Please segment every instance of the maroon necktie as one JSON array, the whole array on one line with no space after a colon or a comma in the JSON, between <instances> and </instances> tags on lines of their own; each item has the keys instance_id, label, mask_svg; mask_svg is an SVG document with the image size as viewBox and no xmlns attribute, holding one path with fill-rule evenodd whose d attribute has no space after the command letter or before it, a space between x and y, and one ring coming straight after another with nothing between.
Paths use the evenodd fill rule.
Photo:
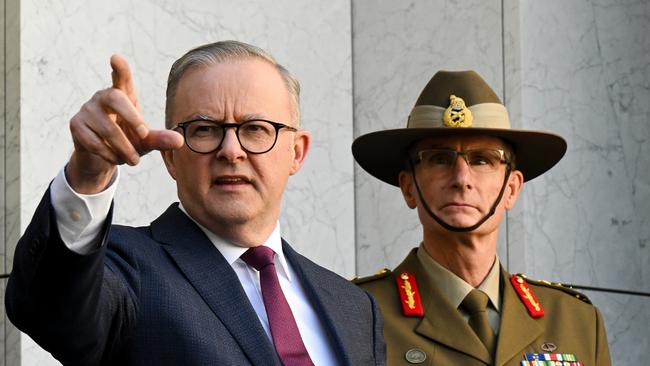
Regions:
<instances>
[{"instance_id":1,"label":"maroon necktie","mask_svg":"<svg viewBox=\"0 0 650 366\"><path fill-rule=\"evenodd\" d=\"M267 315L275 348L284 366L314 366L306 349L288 303L283 293L278 279L273 260L275 253L272 249L264 246L250 248L241 256L242 260L260 272L260 281L263 300Z\"/></svg>"}]
</instances>

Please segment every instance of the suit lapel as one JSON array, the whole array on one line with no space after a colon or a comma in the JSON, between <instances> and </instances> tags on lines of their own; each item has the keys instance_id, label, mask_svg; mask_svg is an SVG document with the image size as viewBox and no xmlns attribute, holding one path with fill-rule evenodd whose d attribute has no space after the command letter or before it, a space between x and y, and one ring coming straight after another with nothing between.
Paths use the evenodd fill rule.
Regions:
<instances>
[{"instance_id":1,"label":"suit lapel","mask_svg":"<svg viewBox=\"0 0 650 366\"><path fill-rule=\"evenodd\" d=\"M416 333L477 359L487 364L491 364L491 358L486 348L458 311L444 297L435 285L430 282L429 278L417 257L417 249L414 249L407 257L395 270L396 275L404 271L413 273L416 279L425 311L424 316L415 329Z\"/></svg>"},{"instance_id":2,"label":"suit lapel","mask_svg":"<svg viewBox=\"0 0 650 366\"><path fill-rule=\"evenodd\" d=\"M340 363L344 365L351 365L351 350L347 348L341 337L350 326L345 320L352 317L343 315L348 309L341 305L341 298L334 293L327 287L319 274L323 269L303 257L293 250L287 242L282 240L284 254L297 276L302 286L322 321L324 326L328 333L331 344Z\"/></svg>"},{"instance_id":3,"label":"suit lapel","mask_svg":"<svg viewBox=\"0 0 650 366\"><path fill-rule=\"evenodd\" d=\"M501 314L501 322L497 347L495 365L503 365L527 346L540 336L543 330L538 324L528 313L525 307L521 302L512 287L509 281L510 276L506 271L502 269L501 278L503 291L502 292L503 296Z\"/></svg>"},{"instance_id":4,"label":"suit lapel","mask_svg":"<svg viewBox=\"0 0 650 366\"><path fill-rule=\"evenodd\" d=\"M275 364L279 364L276 353L246 295L233 269L196 224L187 217L176 205L172 205L166 212L157 219L151 225L153 237L165 245L161 246L167 251L192 285L229 331L253 364L269 364L270 360L275 360Z\"/></svg>"}]
</instances>

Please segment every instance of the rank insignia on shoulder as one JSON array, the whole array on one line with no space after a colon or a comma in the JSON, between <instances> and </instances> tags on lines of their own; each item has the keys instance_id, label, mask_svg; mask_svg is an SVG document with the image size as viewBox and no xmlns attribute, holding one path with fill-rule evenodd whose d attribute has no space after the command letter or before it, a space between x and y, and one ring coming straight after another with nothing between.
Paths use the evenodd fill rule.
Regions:
<instances>
[{"instance_id":1,"label":"rank insignia on shoulder","mask_svg":"<svg viewBox=\"0 0 650 366\"><path fill-rule=\"evenodd\" d=\"M403 272L396 276L397 289L400 296L401 303L404 316L422 317L424 313L415 277L410 272Z\"/></svg>"},{"instance_id":2,"label":"rank insignia on shoulder","mask_svg":"<svg viewBox=\"0 0 650 366\"><path fill-rule=\"evenodd\" d=\"M516 274L511 276L510 281L516 292L519 298L522 302L526 308L530 316L534 318L538 318L544 316L544 310L535 295L531 290L527 283L522 276Z\"/></svg>"},{"instance_id":3,"label":"rank insignia on shoulder","mask_svg":"<svg viewBox=\"0 0 650 366\"><path fill-rule=\"evenodd\" d=\"M391 274L391 270L387 268L383 268L373 275L364 277L355 277L350 281L357 285L362 284L368 282L386 277L390 275Z\"/></svg>"},{"instance_id":4,"label":"rank insignia on shoulder","mask_svg":"<svg viewBox=\"0 0 650 366\"><path fill-rule=\"evenodd\" d=\"M570 287L572 285L567 285L560 283L555 282L551 282L544 280L533 280L528 278L522 274L517 274L520 276L526 281L534 285L542 286L551 288L562 291L586 303L591 304L590 299L585 295L577 291Z\"/></svg>"}]
</instances>

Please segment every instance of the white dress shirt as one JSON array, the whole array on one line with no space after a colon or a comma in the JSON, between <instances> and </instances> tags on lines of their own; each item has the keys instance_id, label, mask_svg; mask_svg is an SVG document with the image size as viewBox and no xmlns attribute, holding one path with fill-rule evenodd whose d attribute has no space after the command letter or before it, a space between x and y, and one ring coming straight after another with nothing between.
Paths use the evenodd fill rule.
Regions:
<instances>
[{"instance_id":1,"label":"white dress shirt","mask_svg":"<svg viewBox=\"0 0 650 366\"><path fill-rule=\"evenodd\" d=\"M57 224L62 240L69 249L80 254L87 254L92 251L99 238L101 228L106 219L116 188L119 177L119 170L109 187L103 192L92 195L84 195L76 192L69 186L63 168L50 185L51 201L56 214ZM277 223L275 229L263 244L274 250L276 254L274 262L282 290L292 311L305 346L315 365L336 365L336 358L322 322L311 305L292 267L287 261L283 251L279 223ZM269 324L262 297L259 272L245 263L240 257L248 248L238 246L223 239L197 223L209 239L221 253L234 270L267 335L272 342ZM187 214L181 204L180 209Z\"/></svg>"}]
</instances>

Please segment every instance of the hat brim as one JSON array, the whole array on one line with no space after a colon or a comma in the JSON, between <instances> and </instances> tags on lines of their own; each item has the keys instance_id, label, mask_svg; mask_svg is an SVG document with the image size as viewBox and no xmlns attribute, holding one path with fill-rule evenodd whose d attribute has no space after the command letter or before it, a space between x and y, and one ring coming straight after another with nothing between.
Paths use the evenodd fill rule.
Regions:
<instances>
[{"instance_id":1,"label":"hat brim","mask_svg":"<svg viewBox=\"0 0 650 366\"><path fill-rule=\"evenodd\" d=\"M540 131L484 128L403 128L373 132L360 136L352 143L352 150L354 158L362 168L375 177L391 185L399 186L398 175L404 169L409 148L416 142L429 137L452 136L464 135L469 136L476 135L491 136L503 139L512 146L515 151L516 161L516 169L523 173L524 181L529 181L550 169L562 158L566 151L567 147L566 141L560 136L552 133Z\"/></svg>"}]
</instances>

